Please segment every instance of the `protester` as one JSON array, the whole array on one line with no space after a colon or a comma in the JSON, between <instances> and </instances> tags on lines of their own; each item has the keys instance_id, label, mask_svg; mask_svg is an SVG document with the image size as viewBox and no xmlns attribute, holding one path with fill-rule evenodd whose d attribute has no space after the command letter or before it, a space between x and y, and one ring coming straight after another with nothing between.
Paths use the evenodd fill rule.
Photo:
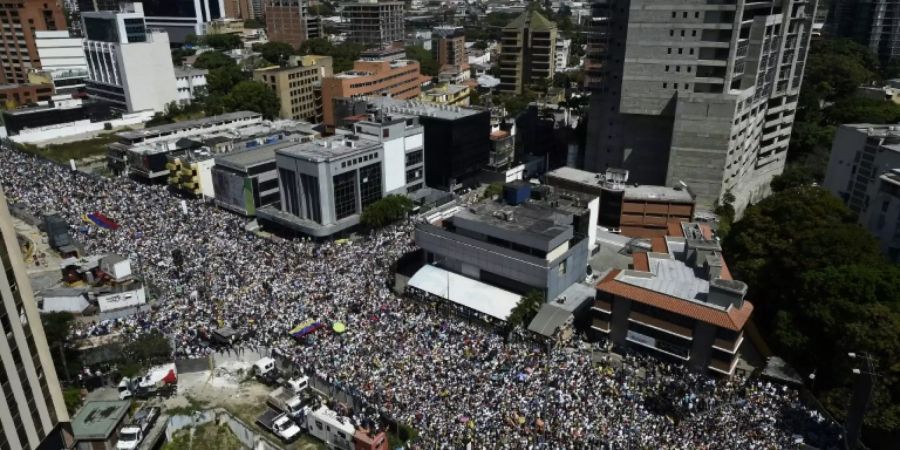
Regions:
<instances>
[{"instance_id":1,"label":"protester","mask_svg":"<svg viewBox=\"0 0 900 450\"><path fill-rule=\"evenodd\" d=\"M413 446L422 449L777 449L798 447L796 434L823 448L838 448L836 426L801 405L794 390L756 379L714 378L639 354L625 354L623 362L592 365L588 354L563 348L549 350L526 339L505 339L476 325L432 311L426 304L394 295L388 287L390 265L413 247L411 222L391 226L345 244L261 238L244 230L246 220L201 201L187 201L187 214L165 187L75 173L65 167L5 148L0 151L0 179L10 202L37 216L50 211L60 212L90 254L115 253L132 257L133 268L145 278L155 296L154 310L127 318L84 325L75 330L76 337L119 332L128 339L156 330L174 339L176 357L208 355L208 334L217 327L228 326L246 335L238 345L287 355L299 368L316 373L360 397L381 412L415 428L421 437ZM303 344L292 339L286 331L308 318L327 324L342 320L348 331L338 336L321 329ZM122 226L113 232L81 221L82 214L98 211Z\"/></svg>"}]
</instances>

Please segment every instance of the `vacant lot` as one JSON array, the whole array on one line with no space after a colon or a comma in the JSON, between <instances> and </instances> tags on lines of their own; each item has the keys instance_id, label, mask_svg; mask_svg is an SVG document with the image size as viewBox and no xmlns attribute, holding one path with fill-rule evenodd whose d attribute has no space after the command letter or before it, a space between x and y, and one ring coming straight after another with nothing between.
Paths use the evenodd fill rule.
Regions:
<instances>
[{"instance_id":1,"label":"vacant lot","mask_svg":"<svg viewBox=\"0 0 900 450\"><path fill-rule=\"evenodd\" d=\"M43 147L27 144L18 146L20 150L40 156L60 163L67 164L70 159L78 160L93 156L106 154L107 148L105 147L116 139L113 133L103 134L95 138L74 142L62 144L53 144Z\"/></svg>"}]
</instances>

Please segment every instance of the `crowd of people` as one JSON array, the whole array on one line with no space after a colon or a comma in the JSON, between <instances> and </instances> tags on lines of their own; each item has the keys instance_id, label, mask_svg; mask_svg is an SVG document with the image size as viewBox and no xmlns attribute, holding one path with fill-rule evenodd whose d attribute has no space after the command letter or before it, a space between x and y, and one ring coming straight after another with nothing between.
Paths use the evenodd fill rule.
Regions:
<instances>
[{"instance_id":1,"label":"crowd of people","mask_svg":"<svg viewBox=\"0 0 900 450\"><path fill-rule=\"evenodd\" d=\"M227 326L244 333L241 345L275 350L291 359L298 367L321 374L400 422L408 424L420 434L413 447L424 449L714 449L777 449L798 447L799 437L824 448L837 448L839 435L833 424L801 405L794 390L753 378L714 378L639 354L625 354L623 361L592 364L590 354L572 349L548 347L525 339L508 339L453 316L435 313L427 304L398 296L389 289L390 267L400 256L414 249L411 223L400 223L344 243L262 238L245 230L246 220L203 201L187 201L187 212L165 187L87 175L5 147L0 152L0 179L9 202L38 216L56 210L71 224L73 233L89 254L114 253L131 257L156 294L152 310L112 323L85 325L75 331L79 336L117 331L129 339L155 330L173 338L175 356L199 356L210 351L204 339L212 328ZM303 345L290 337L287 330L307 319L346 324L348 332L339 335L321 331ZM115 231L83 224L81 215L98 210L121 226Z\"/></svg>"}]
</instances>

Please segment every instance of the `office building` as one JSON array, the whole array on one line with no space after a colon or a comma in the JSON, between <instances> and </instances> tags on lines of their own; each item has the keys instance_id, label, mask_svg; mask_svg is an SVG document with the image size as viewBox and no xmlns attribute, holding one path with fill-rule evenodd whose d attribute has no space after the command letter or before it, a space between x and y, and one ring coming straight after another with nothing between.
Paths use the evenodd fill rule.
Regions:
<instances>
[{"instance_id":1,"label":"office building","mask_svg":"<svg viewBox=\"0 0 900 450\"><path fill-rule=\"evenodd\" d=\"M147 110L164 112L167 104L177 101L178 95L167 33L150 29L145 22L141 3L122 4L122 10L82 13L83 28L85 32L84 50L87 56L90 74L86 86L88 95L94 99L107 101L128 112Z\"/></svg>"},{"instance_id":2,"label":"office building","mask_svg":"<svg viewBox=\"0 0 900 450\"><path fill-rule=\"evenodd\" d=\"M0 332L5 336L0 344L0 378L3 400L0 404L0 448L9 449L66 448L72 444L71 432L67 430L68 414L34 297L16 233L4 194L0 191L0 271Z\"/></svg>"},{"instance_id":3,"label":"office building","mask_svg":"<svg viewBox=\"0 0 900 450\"><path fill-rule=\"evenodd\" d=\"M600 211L597 224L609 230L616 231L627 237L640 238L662 237L667 235L669 222L692 221L696 205L691 193L681 186L672 187L628 184L628 172L623 170L610 169L602 173L594 173L568 167L562 167L546 173L545 183L550 186L599 197L600 201Z\"/></svg>"},{"instance_id":4,"label":"office building","mask_svg":"<svg viewBox=\"0 0 900 450\"><path fill-rule=\"evenodd\" d=\"M295 145L275 151L280 191L280 209L270 206L257 209L257 218L263 226L270 226L318 238L334 235L359 224L360 216L365 208L383 197L384 192L383 163L383 147L381 143L349 136L333 136L310 142Z\"/></svg>"},{"instance_id":5,"label":"office building","mask_svg":"<svg viewBox=\"0 0 900 450\"><path fill-rule=\"evenodd\" d=\"M257 209L269 205L277 205L280 200L280 193L275 155L275 150L288 144L280 143L252 148L223 155L217 156L211 172L212 176L216 203L221 208L249 217L255 216Z\"/></svg>"},{"instance_id":6,"label":"office building","mask_svg":"<svg viewBox=\"0 0 900 450\"><path fill-rule=\"evenodd\" d=\"M432 34L432 51L439 68L443 68L445 66L468 67L468 63L465 45L465 37L463 27L451 26L441 26L433 29Z\"/></svg>"},{"instance_id":7,"label":"office building","mask_svg":"<svg viewBox=\"0 0 900 450\"><path fill-rule=\"evenodd\" d=\"M700 371L732 375L738 363L744 328L753 310L753 305L744 299L748 285L732 278L721 253L721 248L708 227L690 222L672 222L668 236L654 245L653 252L634 252L633 268L628 270L612 269L597 285L597 295L592 311L591 331L607 337L617 346L651 351L655 356L679 362Z\"/></svg>"},{"instance_id":8,"label":"office building","mask_svg":"<svg viewBox=\"0 0 900 450\"><path fill-rule=\"evenodd\" d=\"M393 113L386 111L379 111L360 120L348 124L347 128L356 136L362 139L380 142L383 148L383 190L385 194L406 194L418 191L425 187L424 160L425 162L424 131L419 116Z\"/></svg>"},{"instance_id":9,"label":"office building","mask_svg":"<svg viewBox=\"0 0 900 450\"><path fill-rule=\"evenodd\" d=\"M436 269L471 279L520 296L536 290L549 299L553 299L573 284L585 278L589 248L590 212L585 201L538 202L527 200L528 193L524 193L525 198L511 198L513 204L491 201L485 201L464 209L459 208L449 216L432 222L424 222L416 225L415 236L416 245L424 249L426 266L421 270L432 271ZM447 298L446 290L431 293ZM410 281L415 286L417 273ZM521 187L511 187L520 193ZM492 301L483 297L480 301Z\"/></svg>"},{"instance_id":10,"label":"office building","mask_svg":"<svg viewBox=\"0 0 900 450\"><path fill-rule=\"evenodd\" d=\"M240 19L249 19L254 18L252 10L251 0L224 0L223 9L225 18Z\"/></svg>"},{"instance_id":11,"label":"office building","mask_svg":"<svg viewBox=\"0 0 900 450\"><path fill-rule=\"evenodd\" d=\"M524 89L535 84L540 84L548 80L552 80L555 72L557 31L556 24L547 19L535 10L531 10L523 13L517 18L503 28L499 63L501 82L499 88L503 93L522 94Z\"/></svg>"},{"instance_id":12,"label":"office building","mask_svg":"<svg viewBox=\"0 0 900 450\"><path fill-rule=\"evenodd\" d=\"M0 33L0 85L9 84L23 84L28 83L28 75L31 70L41 69L42 66L36 43L35 32L58 30L66 30L66 21L60 0L36 1L10 0L1 0L0 5L0 26L4 29Z\"/></svg>"},{"instance_id":13,"label":"office building","mask_svg":"<svg viewBox=\"0 0 900 450\"><path fill-rule=\"evenodd\" d=\"M86 80L89 74L87 61L82 43L82 39L78 37L70 37L69 32L65 30L61 31L35 31L35 42L41 63L41 70L51 77L57 94L73 93L84 90Z\"/></svg>"},{"instance_id":14,"label":"office building","mask_svg":"<svg viewBox=\"0 0 900 450\"><path fill-rule=\"evenodd\" d=\"M297 49L308 39L321 37L321 23L318 17L310 17L309 10L309 0L265 0L265 10L266 32L270 41L286 43Z\"/></svg>"},{"instance_id":15,"label":"office building","mask_svg":"<svg viewBox=\"0 0 900 450\"><path fill-rule=\"evenodd\" d=\"M278 97L280 103L279 118L301 120L313 123L322 123L324 116L322 93L322 79L333 76L332 67L332 60L331 56L305 55L295 59L297 64L284 67L268 67L255 70L253 76L254 80L262 82L274 90Z\"/></svg>"},{"instance_id":16,"label":"office building","mask_svg":"<svg viewBox=\"0 0 900 450\"><path fill-rule=\"evenodd\" d=\"M900 28L897 23L900 18L900 4L894 1L884 0L835 0L829 9L826 30L830 36L851 39L868 48L876 55L882 65L886 65L893 59L900 56Z\"/></svg>"},{"instance_id":17,"label":"office building","mask_svg":"<svg viewBox=\"0 0 900 450\"><path fill-rule=\"evenodd\" d=\"M355 61L353 69L327 77L322 82L322 94L324 121L327 131L333 130L341 117L336 117L334 100L339 98L360 97L372 95L387 95L399 99L412 99L420 96L423 77L420 72L420 66L417 61L404 59L391 59L387 57L383 59L362 59Z\"/></svg>"},{"instance_id":18,"label":"office building","mask_svg":"<svg viewBox=\"0 0 900 450\"><path fill-rule=\"evenodd\" d=\"M157 30L166 31L171 45L179 45L184 43L189 35L200 36L206 34L206 23L219 19L227 17L227 10L235 5L227 5L230 0L143 0L142 3L147 27ZM82 12L114 11L119 9L121 3L131 3L127 2L105 0L81 0L79 4Z\"/></svg>"},{"instance_id":19,"label":"office building","mask_svg":"<svg viewBox=\"0 0 900 450\"><path fill-rule=\"evenodd\" d=\"M900 178L900 125L851 124L841 126L836 133L823 186L841 199L858 218L860 224L875 235L889 259L896 262L900 260L900 189L898 185Z\"/></svg>"},{"instance_id":20,"label":"office building","mask_svg":"<svg viewBox=\"0 0 900 450\"><path fill-rule=\"evenodd\" d=\"M342 15L343 19L349 22L349 41L361 44L370 47L377 47L404 40L405 34L404 11L404 3L399 1L392 1L380 2L376 0L365 0L359 2L343 4Z\"/></svg>"},{"instance_id":21,"label":"office building","mask_svg":"<svg viewBox=\"0 0 900 450\"><path fill-rule=\"evenodd\" d=\"M803 0L768 0L762 3L728 4L710 9L706 2L693 1L664 7L650 0L599 0L592 6L595 14L589 46L587 70L587 83L598 95L591 95L591 111L584 165L585 170L600 172L612 167L628 170L632 181L643 184L672 186L683 180L697 196L697 204L708 209L728 191L736 197L735 206L739 214L747 204L768 195L770 179L781 173L784 165L807 54L816 2Z\"/></svg>"},{"instance_id":22,"label":"office building","mask_svg":"<svg viewBox=\"0 0 900 450\"><path fill-rule=\"evenodd\" d=\"M178 98L178 102L184 104L190 104L195 98L200 89L204 91L207 84L207 78L208 70L182 66L173 69L175 72L176 86Z\"/></svg>"}]
</instances>

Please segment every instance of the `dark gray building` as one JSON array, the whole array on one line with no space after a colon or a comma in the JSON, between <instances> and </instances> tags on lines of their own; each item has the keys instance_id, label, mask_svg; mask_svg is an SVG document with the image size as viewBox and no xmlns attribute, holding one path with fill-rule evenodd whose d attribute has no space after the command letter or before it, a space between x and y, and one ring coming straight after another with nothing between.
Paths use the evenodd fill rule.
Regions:
<instances>
[{"instance_id":1,"label":"dark gray building","mask_svg":"<svg viewBox=\"0 0 900 450\"><path fill-rule=\"evenodd\" d=\"M612 167L628 170L634 183L672 186L683 180L696 194L699 207L710 207L729 190L735 195L737 211L769 194L769 181L783 170L803 74L816 6L816 0L769 0L758 2L717 2L713 7L708 0L688 0L664 5L652 0L597 0L592 9L594 17L586 66L588 86L593 89L584 168L598 173Z\"/></svg>"},{"instance_id":2,"label":"dark gray building","mask_svg":"<svg viewBox=\"0 0 900 450\"><path fill-rule=\"evenodd\" d=\"M580 218L584 218L584 208L559 208L536 202L529 202L514 206L493 202L486 202L458 211L453 215L438 222L417 224L415 235L416 244L424 249L427 263L487 284L523 295L532 290L540 291L546 298L553 299L574 283L585 278L589 251L587 235L578 231Z\"/></svg>"},{"instance_id":3,"label":"dark gray building","mask_svg":"<svg viewBox=\"0 0 900 450\"><path fill-rule=\"evenodd\" d=\"M900 3L895 0L835 0L830 9L826 27L829 34L836 37L849 38L870 49L878 57L881 64L885 65L900 54Z\"/></svg>"},{"instance_id":4,"label":"dark gray building","mask_svg":"<svg viewBox=\"0 0 900 450\"><path fill-rule=\"evenodd\" d=\"M404 2L398 1L384 1L365 0L357 2L342 4L342 15L350 24L350 41L372 47L376 47L404 40L405 36L404 9Z\"/></svg>"},{"instance_id":5,"label":"dark gray building","mask_svg":"<svg viewBox=\"0 0 900 450\"><path fill-rule=\"evenodd\" d=\"M224 155L215 158L215 166L211 169L216 203L219 207L247 216L254 216L258 208L269 205L277 205L280 199L275 158L276 149L294 145L291 143L281 143L260 148L253 148Z\"/></svg>"}]
</instances>

